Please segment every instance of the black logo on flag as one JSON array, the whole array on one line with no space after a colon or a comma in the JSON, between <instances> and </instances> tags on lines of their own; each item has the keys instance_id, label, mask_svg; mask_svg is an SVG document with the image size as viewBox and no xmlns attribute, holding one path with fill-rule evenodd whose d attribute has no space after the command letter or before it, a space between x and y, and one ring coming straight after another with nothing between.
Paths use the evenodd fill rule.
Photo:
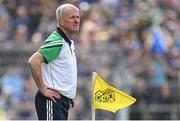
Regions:
<instances>
[{"instance_id":1,"label":"black logo on flag","mask_svg":"<svg viewBox=\"0 0 180 121\"><path fill-rule=\"evenodd\" d=\"M107 90L98 90L95 94L95 101L105 103L111 103L115 101L115 95L114 91L110 89L105 89Z\"/></svg>"}]
</instances>

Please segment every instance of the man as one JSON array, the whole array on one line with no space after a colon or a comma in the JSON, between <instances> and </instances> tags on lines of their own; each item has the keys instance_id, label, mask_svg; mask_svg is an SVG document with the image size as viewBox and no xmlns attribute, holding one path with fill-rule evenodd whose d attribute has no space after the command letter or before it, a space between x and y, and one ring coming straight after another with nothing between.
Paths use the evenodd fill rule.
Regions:
<instances>
[{"instance_id":1,"label":"man","mask_svg":"<svg viewBox=\"0 0 180 121\"><path fill-rule=\"evenodd\" d=\"M69 4L63 4L57 8L56 12L57 26L57 30L53 32L46 40L41 48L37 49L39 50L33 54L28 61L28 63L35 81L39 90L36 95L35 100L36 111L38 116L38 120L67 120L68 116L68 111L71 104L73 104L72 99L75 97L77 84L77 66L75 54L74 49L74 42L70 39L74 33L79 31L80 22L80 18L79 9L73 5Z\"/></svg>"}]
</instances>

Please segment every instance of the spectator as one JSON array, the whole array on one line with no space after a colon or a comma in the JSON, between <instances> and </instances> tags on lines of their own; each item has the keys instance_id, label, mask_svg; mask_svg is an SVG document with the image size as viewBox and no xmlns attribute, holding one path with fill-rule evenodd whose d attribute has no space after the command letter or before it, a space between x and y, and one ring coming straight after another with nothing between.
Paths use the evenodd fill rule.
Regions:
<instances>
[{"instance_id":1,"label":"spectator","mask_svg":"<svg viewBox=\"0 0 180 121\"><path fill-rule=\"evenodd\" d=\"M18 104L20 100L21 94L23 91L23 78L21 74L21 70L20 70L19 66L15 65L16 66L11 66L11 69L5 74L4 75L2 78L2 94L5 100L4 109L11 112L12 111L14 110L12 109L16 109L16 105ZM12 116L7 115L10 117Z\"/></svg>"}]
</instances>

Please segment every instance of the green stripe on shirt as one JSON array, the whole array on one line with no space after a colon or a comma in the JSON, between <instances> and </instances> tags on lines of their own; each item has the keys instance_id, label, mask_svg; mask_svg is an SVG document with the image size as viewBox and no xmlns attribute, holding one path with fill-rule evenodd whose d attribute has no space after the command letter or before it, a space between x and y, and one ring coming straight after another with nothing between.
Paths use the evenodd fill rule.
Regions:
<instances>
[{"instance_id":1,"label":"green stripe on shirt","mask_svg":"<svg viewBox=\"0 0 180 121\"><path fill-rule=\"evenodd\" d=\"M58 56L64 45L64 40L56 31L52 33L46 40L42 47L37 50L41 53L45 60L45 63L48 63L52 61Z\"/></svg>"}]
</instances>

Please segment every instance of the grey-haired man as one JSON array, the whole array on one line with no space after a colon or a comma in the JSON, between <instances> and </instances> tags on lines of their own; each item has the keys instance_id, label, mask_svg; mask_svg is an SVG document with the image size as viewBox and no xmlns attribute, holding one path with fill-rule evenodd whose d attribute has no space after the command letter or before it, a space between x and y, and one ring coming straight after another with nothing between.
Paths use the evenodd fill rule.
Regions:
<instances>
[{"instance_id":1,"label":"grey-haired man","mask_svg":"<svg viewBox=\"0 0 180 121\"><path fill-rule=\"evenodd\" d=\"M71 4L63 4L57 8L56 12L57 26L57 30L53 32L45 41L43 45L38 49L38 51L33 54L28 61L29 66L31 70L33 77L39 90L36 95L35 100L35 104L38 117L39 120L68 120L68 111L73 101L72 101L76 94L77 82L77 66L75 52L74 41L70 40L73 34L79 31L80 21L80 16L78 8Z\"/></svg>"}]
</instances>

